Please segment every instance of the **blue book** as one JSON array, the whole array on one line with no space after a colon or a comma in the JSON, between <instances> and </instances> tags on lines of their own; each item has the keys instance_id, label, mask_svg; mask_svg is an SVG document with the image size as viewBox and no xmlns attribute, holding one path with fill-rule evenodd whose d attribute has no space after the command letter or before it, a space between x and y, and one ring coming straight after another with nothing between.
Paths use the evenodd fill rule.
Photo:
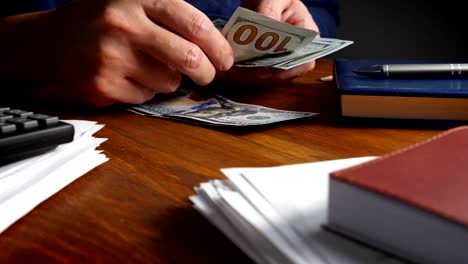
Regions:
<instances>
[{"instance_id":1,"label":"blue book","mask_svg":"<svg viewBox=\"0 0 468 264\"><path fill-rule=\"evenodd\" d=\"M439 63L431 61L409 61L336 59L334 67L334 77L338 99L338 113L339 121L344 124L378 125L429 126L454 126L468 123L468 78L433 78L429 77L393 78L376 78L357 75L353 73L353 69L379 64L410 63Z\"/></svg>"}]
</instances>

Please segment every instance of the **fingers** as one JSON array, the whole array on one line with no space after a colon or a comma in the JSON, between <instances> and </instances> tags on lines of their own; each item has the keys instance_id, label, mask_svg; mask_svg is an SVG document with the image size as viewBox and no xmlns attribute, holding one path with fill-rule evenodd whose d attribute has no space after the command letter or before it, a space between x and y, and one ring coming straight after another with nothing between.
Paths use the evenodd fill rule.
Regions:
<instances>
[{"instance_id":1,"label":"fingers","mask_svg":"<svg viewBox=\"0 0 468 264\"><path fill-rule=\"evenodd\" d=\"M282 15L282 20L287 23L300 27L317 31L319 31L318 27L315 22L312 16L305 5L300 1L294 1L296 2L292 3L289 9L285 10Z\"/></svg>"},{"instance_id":2,"label":"fingers","mask_svg":"<svg viewBox=\"0 0 468 264\"><path fill-rule=\"evenodd\" d=\"M291 69L280 72L276 75L276 77L282 80L285 80L301 76L302 75L308 71L313 70L315 67L315 61L312 61L305 64L300 65Z\"/></svg>"},{"instance_id":3,"label":"fingers","mask_svg":"<svg viewBox=\"0 0 468 264\"><path fill-rule=\"evenodd\" d=\"M126 75L149 89L156 91L156 92L167 93L175 91L180 85L182 78L181 74L177 70L171 69L166 65L160 62L155 60L144 53L139 51L135 51L133 58L129 59L128 68L126 71Z\"/></svg>"},{"instance_id":4,"label":"fingers","mask_svg":"<svg viewBox=\"0 0 468 264\"><path fill-rule=\"evenodd\" d=\"M256 11L277 20L297 26L318 31L318 28L307 8L302 1L296 0L280 0L276 1L262 0L245 0L244 5L248 8Z\"/></svg>"},{"instance_id":5,"label":"fingers","mask_svg":"<svg viewBox=\"0 0 468 264\"><path fill-rule=\"evenodd\" d=\"M187 75L198 84L203 85L208 84L214 77L216 69L223 71L229 69L233 63L233 54L232 49L227 41L215 27L208 17L195 8L183 1L163 0L150 0L150 4L146 4L145 11L151 20L148 20L146 34L140 42L142 49L157 59L173 66L174 68Z\"/></svg>"},{"instance_id":6,"label":"fingers","mask_svg":"<svg viewBox=\"0 0 468 264\"><path fill-rule=\"evenodd\" d=\"M282 21L282 15L284 11L288 9L291 5L293 1L291 0L285 0L281 1L256 1L259 2L257 6L255 11L256 11L272 18L278 20Z\"/></svg>"},{"instance_id":7,"label":"fingers","mask_svg":"<svg viewBox=\"0 0 468 264\"><path fill-rule=\"evenodd\" d=\"M135 104L141 104L153 98L156 93L154 90L147 88L131 78L117 78L113 75L104 75L96 78L94 84L90 85L86 90L76 94L75 100L97 107L104 107L112 105L116 103Z\"/></svg>"},{"instance_id":8,"label":"fingers","mask_svg":"<svg viewBox=\"0 0 468 264\"><path fill-rule=\"evenodd\" d=\"M156 92L155 90L148 88L136 81L130 78L126 78L126 85L123 85L121 90L120 93L123 97L127 99L126 103L140 104L145 102L151 99L155 96ZM120 101L125 103L124 99Z\"/></svg>"},{"instance_id":9,"label":"fingers","mask_svg":"<svg viewBox=\"0 0 468 264\"><path fill-rule=\"evenodd\" d=\"M157 22L170 29L198 45L208 56L212 61L218 70L227 70L233 65L233 52L231 46L207 16L197 9L184 1L160 0L151 7L147 9L147 14Z\"/></svg>"},{"instance_id":10,"label":"fingers","mask_svg":"<svg viewBox=\"0 0 468 264\"><path fill-rule=\"evenodd\" d=\"M279 81L286 81L298 77L311 70L315 67L315 61L311 61L311 62L301 65L288 70L284 70L271 68L254 68L232 67L229 71L225 72L218 72L217 77L221 80L230 82L241 83L245 83L251 85L266 86L273 85Z\"/></svg>"},{"instance_id":11,"label":"fingers","mask_svg":"<svg viewBox=\"0 0 468 264\"><path fill-rule=\"evenodd\" d=\"M198 46L171 32L163 28L153 25L147 25L146 35L137 41L137 48L148 54L154 58L187 75L199 85L205 85L213 80L215 73L215 69L209 59Z\"/></svg>"}]
</instances>

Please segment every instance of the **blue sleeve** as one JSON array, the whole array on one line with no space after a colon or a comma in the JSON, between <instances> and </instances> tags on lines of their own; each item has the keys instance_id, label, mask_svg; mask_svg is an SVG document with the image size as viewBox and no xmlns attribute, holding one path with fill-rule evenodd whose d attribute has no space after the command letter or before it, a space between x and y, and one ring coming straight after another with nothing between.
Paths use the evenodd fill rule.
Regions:
<instances>
[{"instance_id":1,"label":"blue sleeve","mask_svg":"<svg viewBox=\"0 0 468 264\"><path fill-rule=\"evenodd\" d=\"M332 38L336 36L337 27L339 23L339 5L338 0L301 0L307 7L318 27L322 37L330 37ZM227 21L237 7L242 2L239 0L186 0L199 9L212 19L221 18Z\"/></svg>"},{"instance_id":2,"label":"blue sleeve","mask_svg":"<svg viewBox=\"0 0 468 264\"><path fill-rule=\"evenodd\" d=\"M314 20L319 28L320 34L323 37L327 37L332 38L336 37L337 28L340 22L339 9L339 4L338 0L301 0L306 5Z\"/></svg>"},{"instance_id":3,"label":"blue sleeve","mask_svg":"<svg viewBox=\"0 0 468 264\"><path fill-rule=\"evenodd\" d=\"M58 7L67 3L72 0L0 0L0 16L6 16L32 12L38 11L47 10Z\"/></svg>"},{"instance_id":4,"label":"blue sleeve","mask_svg":"<svg viewBox=\"0 0 468 264\"><path fill-rule=\"evenodd\" d=\"M185 0L200 10L208 16L212 20L220 18L227 21L235 10L240 4L240 0Z\"/></svg>"},{"instance_id":5,"label":"blue sleeve","mask_svg":"<svg viewBox=\"0 0 468 264\"><path fill-rule=\"evenodd\" d=\"M309 10L318 26L322 37L335 37L338 24L339 24L339 7L338 0L302 0ZM0 0L0 15L12 15L22 13L49 9L57 7L72 1L70 0L16 0L16 2L10 1ZM237 7L241 4L241 0L185 0L189 3L193 5L205 13L211 19L221 18L225 20L228 20ZM10 2L16 4L5 4Z\"/></svg>"}]
</instances>

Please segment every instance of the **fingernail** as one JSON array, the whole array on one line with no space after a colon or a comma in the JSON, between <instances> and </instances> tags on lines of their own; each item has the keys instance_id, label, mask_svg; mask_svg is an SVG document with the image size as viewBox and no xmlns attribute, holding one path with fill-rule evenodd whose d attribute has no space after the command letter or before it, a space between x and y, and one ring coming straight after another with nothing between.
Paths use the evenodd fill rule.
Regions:
<instances>
[{"instance_id":1,"label":"fingernail","mask_svg":"<svg viewBox=\"0 0 468 264\"><path fill-rule=\"evenodd\" d=\"M223 65L221 65L221 69L219 70L223 71L226 71L230 69L233 65L234 61L234 58L231 56L230 56L225 60Z\"/></svg>"}]
</instances>

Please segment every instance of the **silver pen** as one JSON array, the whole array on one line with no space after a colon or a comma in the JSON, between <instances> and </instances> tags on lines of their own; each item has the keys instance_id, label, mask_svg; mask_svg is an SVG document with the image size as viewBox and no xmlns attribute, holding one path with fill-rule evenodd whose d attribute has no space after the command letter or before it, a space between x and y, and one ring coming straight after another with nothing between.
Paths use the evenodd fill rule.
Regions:
<instances>
[{"instance_id":1,"label":"silver pen","mask_svg":"<svg viewBox=\"0 0 468 264\"><path fill-rule=\"evenodd\" d=\"M396 77L443 77L447 78L456 77L468 77L468 63L443 63L427 64L421 63L423 64L383 64L357 68L353 70L353 73L364 76L373 77L381 77L385 78Z\"/></svg>"}]
</instances>

